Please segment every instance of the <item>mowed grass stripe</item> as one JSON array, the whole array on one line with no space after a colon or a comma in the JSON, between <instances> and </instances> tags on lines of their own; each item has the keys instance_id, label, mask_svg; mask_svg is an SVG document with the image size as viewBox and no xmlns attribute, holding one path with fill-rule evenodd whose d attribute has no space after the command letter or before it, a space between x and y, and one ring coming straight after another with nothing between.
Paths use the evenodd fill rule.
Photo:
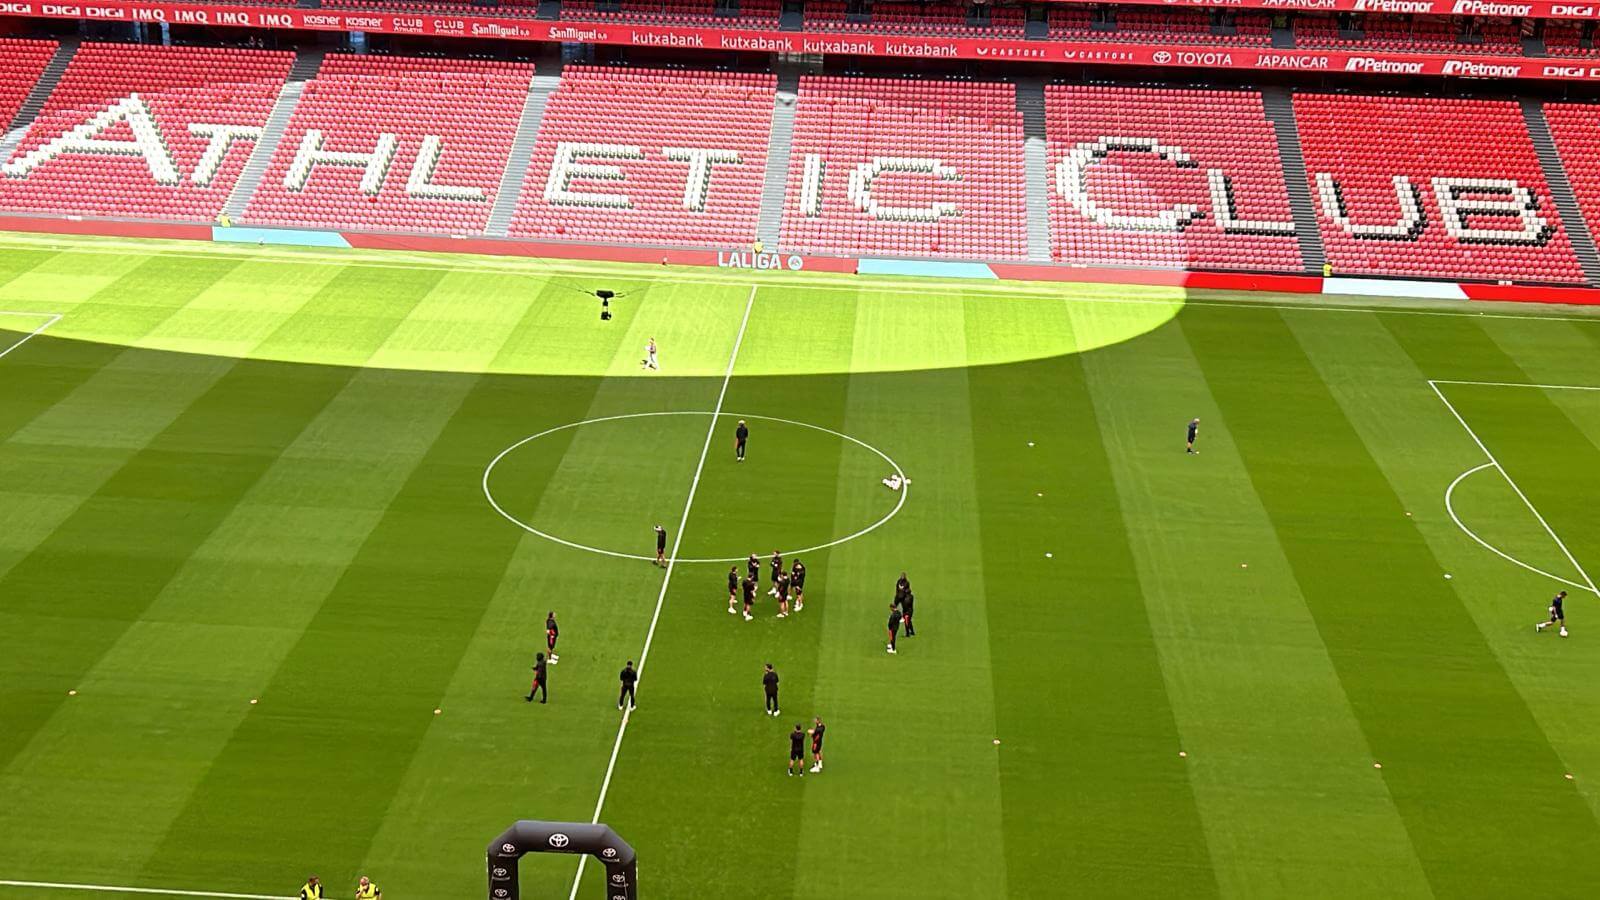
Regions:
<instances>
[{"instance_id":1,"label":"mowed grass stripe","mask_svg":"<svg viewBox=\"0 0 1600 900\"><path fill-rule=\"evenodd\" d=\"M1290 890L1301 897L1428 897L1430 890L1380 773L1370 768L1372 756L1266 511L1256 493L1221 412L1180 328L1174 325L1126 344L1088 355L1083 361L1181 738L1222 895L1235 897L1274 896ZM1186 421L1201 417L1200 456L1185 455L1181 442ZM1251 312L1200 310L1191 315L1249 316Z\"/></svg>"},{"instance_id":2,"label":"mowed grass stripe","mask_svg":"<svg viewBox=\"0 0 1600 900\"><path fill-rule=\"evenodd\" d=\"M36 822L24 832L42 873L76 868L74 842L106 827L102 840L119 848L100 879L116 881L142 866L249 708L244 698L257 696L440 429L459 406L468 380L361 368L349 384L300 435L168 585L143 618L84 680L87 694L113 684L142 696L144 701L90 712L85 703L68 707L81 715L58 715L35 745L27 767L20 761L6 777L19 784L56 782L49 796L57 808L77 801L85 814L61 820L22 803L0 813L0 821ZM157 716L180 716L186 728L157 730L135 744L99 753L107 762L86 774L58 749L69 745L84 753L125 733L147 731L142 723ZM128 784L162 783L154 798L128 788ZM395 342L393 335L367 344L370 353ZM58 834L38 823L68 825L72 834ZM492 354L497 343L490 335L484 353Z\"/></svg>"},{"instance_id":3,"label":"mowed grass stripe","mask_svg":"<svg viewBox=\"0 0 1600 900\"><path fill-rule=\"evenodd\" d=\"M999 600L988 608L1000 735L1009 885L1014 896L1213 896L1218 890L1186 765L1178 756L1180 741L1106 452L1097 432L1098 418L1079 356L970 371L986 587Z\"/></svg>"},{"instance_id":4,"label":"mowed grass stripe","mask_svg":"<svg viewBox=\"0 0 1600 900\"><path fill-rule=\"evenodd\" d=\"M1424 372L1376 316L1354 317L1334 323L1313 321L1309 315L1288 315L1286 319L1344 411L1373 454L1444 569L1454 576L1450 583L1560 760L1528 763L1530 771L1544 770L1550 781L1578 789L1594 808L1594 796L1583 773L1600 769L1600 728L1595 699L1569 686L1600 678L1594 655L1555 639L1541 640L1531 629L1557 585L1545 577L1512 565L1469 540L1443 508L1442 492L1460 473L1481 463L1484 455L1426 385ZM1553 542L1499 474L1490 469L1463 481L1454 495L1455 510L1475 531L1528 561L1554 569L1565 564ZM1573 783L1546 768L1558 763L1579 776ZM1564 323L1548 322L1544 326L1562 331ZM1500 322L1482 322L1480 327L1499 328ZM1563 878L1567 884L1581 881L1579 876ZM1544 803L1545 795L1539 792L1532 800Z\"/></svg>"},{"instance_id":5,"label":"mowed grass stripe","mask_svg":"<svg viewBox=\"0 0 1600 900\"><path fill-rule=\"evenodd\" d=\"M501 520L479 496L469 501L518 539L513 555L444 692L445 716L429 729L408 766L368 853L362 870L380 874L387 888L413 894L452 884L463 895L481 889L482 871L462 861L480 857L486 840L520 817L588 821L617 729L616 674L626 658L636 659L660 588L661 570L642 562L612 559L556 545ZM566 353L577 368L599 372L628 363L636 368L625 377L597 380L511 378L507 383L589 397L588 409L508 402L505 418L519 427L486 448L482 464L506 445L554 425L635 410L702 409L714 404L722 379L639 376L634 334L676 320L697 334L694 344L674 344L674 362L696 370L727 363L749 288L692 293L664 284L605 325L553 286L540 305L538 329L510 340L491 368L513 370ZM593 424L551 434L504 459L492 485L500 502L568 538L584 527L605 526L597 541L633 552L652 552L654 521L675 530L710 418L683 416ZM550 668L549 704L530 706L523 701L535 652L543 649L545 613L556 610L562 632L560 664ZM525 896L566 895L576 862L568 856L531 859L522 869ZM576 310L582 323L561 326ZM665 618L677 612L669 596Z\"/></svg>"},{"instance_id":6,"label":"mowed grass stripe","mask_svg":"<svg viewBox=\"0 0 1600 900\"><path fill-rule=\"evenodd\" d=\"M838 428L844 421L848 377L740 377L745 367L765 368L776 358L811 360L849 346L853 317L850 304L767 288L757 293L721 416L718 420L685 531L682 553L700 556L761 555L760 583L754 622L726 614L726 564L680 564L675 570L640 691L641 708L632 719L618 759L603 818L649 856L651 890L665 896L788 896L797 878L800 810L806 784L784 775L789 730L812 714L821 618L831 593L823 588L830 567L828 554L807 554L809 601L805 610L778 620L776 601L769 596L771 550L792 548L791 535L825 536L834 533L837 477L849 447L779 422L753 421L748 461L738 464L733 454L734 413L771 415ZM779 671L782 718L765 716L761 675L768 661ZM694 446L671 450L697 460L710 419L696 417ZM605 896L597 870L591 869L583 897ZM718 809L719 815L668 816L664 810ZM738 848L738 864L707 848ZM752 839L778 824L784 839ZM799 346L798 335L814 338L814 346Z\"/></svg>"},{"instance_id":7,"label":"mowed grass stripe","mask_svg":"<svg viewBox=\"0 0 1600 900\"><path fill-rule=\"evenodd\" d=\"M1550 814L1569 827L1575 810L1588 817L1569 790L1564 800L1550 778L1555 759L1527 709L1413 523L1403 515L1403 505L1281 316L1234 316L1189 315L1180 320L1271 518L1347 694L1436 895L1506 894L1558 885L1562 876L1532 875L1521 861L1538 855L1551 826Z\"/></svg>"},{"instance_id":8,"label":"mowed grass stripe","mask_svg":"<svg viewBox=\"0 0 1600 900\"><path fill-rule=\"evenodd\" d=\"M40 507L49 533L7 569L0 583L0 610L9 622L0 638L0 657L16 675L5 680L14 692L1 712L0 770L7 766L67 697L67 693L141 614L186 557L306 421L295 414L315 414L347 376L307 377L305 394L271 410L252 405L277 391L280 375L207 358L150 360L128 350L115 361L122 378L100 371L96 378L12 437L1 452L27 459L51 458L78 482L48 486L65 494ZM112 397L157 386L168 387L167 404L144 404L108 413ZM179 298L205 287L192 276L158 308L180 309ZM100 429L120 420L129 428L100 441Z\"/></svg>"},{"instance_id":9,"label":"mowed grass stripe","mask_svg":"<svg viewBox=\"0 0 1600 900\"><path fill-rule=\"evenodd\" d=\"M455 381L462 400L263 690L260 705L234 732L144 872L149 883L199 879L205 883L261 886L303 876L302 866L317 868L333 884L351 881L384 819L465 649L500 581L520 533L488 510L476 485L492 452L521 436L534 410L553 423L581 418L596 388L592 379L555 383L510 377L437 374L414 377ZM307 819L304 828L281 834L263 854L253 822L278 816L300 796L322 797L338 814ZM253 789L261 771L280 772L294 791ZM544 308L535 303L513 335L514 341L539 324ZM487 737L469 732L466 753Z\"/></svg>"}]
</instances>

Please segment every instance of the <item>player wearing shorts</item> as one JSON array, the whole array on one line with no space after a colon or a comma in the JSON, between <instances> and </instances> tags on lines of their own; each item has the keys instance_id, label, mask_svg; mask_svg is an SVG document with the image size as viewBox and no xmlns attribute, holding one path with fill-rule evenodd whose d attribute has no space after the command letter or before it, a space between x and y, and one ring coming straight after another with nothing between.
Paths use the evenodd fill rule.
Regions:
<instances>
[{"instance_id":1,"label":"player wearing shorts","mask_svg":"<svg viewBox=\"0 0 1600 900\"><path fill-rule=\"evenodd\" d=\"M790 576L790 586L795 603L794 608L796 612L803 610L803 593L806 570L800 559L796 558L792 564Z\"/></svg>"},{"instance_id":2,"label":"player wearing shorts","mask_svg":"<svg viewBox=\"0 0 1600 900\"><path fill-rule=\"evenodd\" d=\"M737 566L731 566L727 577L728 591L729 589L728 614L734 614L738 613L736 607L739 595L739 579Z\"/></svg>"},{"instance_id":3,"label":"player wearing shorts","mask_svg":"<svg viewBox=\"0 0 1600 900\"><path fill-rule=\"evenodd\" d=\"M799 765L800 775L803 779L806 769L804 761L805 757L804 741L806 737L806 733L801 724L796 722L794 729L790 734L791 745L788 769L788 775L795 776L795 765Z\"/></svg>"},{"instance_id":4,"label":"player wearing shorts","mask_svg":"<svg viewBox=\"0 0 1600 900\"><path fill-rule=\"evenodd\" d=\"M1564 621L1564 612L1563 605L1567 592L1563 590L1557 593L1552 599L1549 606L1549 617L1548 621L1536 623L1536 633L1541 632L1551 625L1559 625L1559 636L1567 638L1568 634Z\"/></svg>"},{"instance_id":5,"label":"player wearing shorts","mask_svg":"<svg viewBox=\"0 0 1600 900\"><path fill-rule=\"evenodd\" d=\"M747 621L753 620L752 609L757 589L756 581L752 577L747 577L742 580L740 585L743 598L743 618Z\"/></svg>"},{"instance_id":6,"label":"player wearing shorts","mask_svg":"<svg viewBox=\"0 0 1600 900\"><path fill-rule=\"evenodd\" d=\"M749 579L759 585L760 562L757 554L751 553L747 560L747 574Z\"/></svg>"},{"instance_id":7,"label":"player wearing shorts","mask_svg":"<svg viewBox=\"0 0 1600 900\"><path fill-rule=\"evenodd\" d=\"M816 717L814 726L810 731L812 750L812 755L814 763L810 770L814 773L820 773L823 768L823 742L826 727L820 717Z\"/></svg>"},{"instance_id":8,"label":"player wearing shorts","mask_svg":"<svg viewBox=\"0 0 1600 900\"><path fill-rule=\"evenodd\" d=\"M656 554L655 565L665 565L665 554L667 538L667 534L665 529L662 525L658 524L654 526L656 538Z\"/></svg>"},{"instance_id":9,"label":"player wearing shorts","mask_svg":"<svg viewBox=\"0 0 1600 900\"><path fill-rule=\"evenodd\" d=\"M554 612L550 610L547 614L546 628L547 636L547 653L549 663L553 665L559 663L559 657L555 652L559 635L559 631Z\"/></svg>"},{"instance_id":10,"label":"player wearing shorts","mask_svg":"<svg viewBox=\"0 0 1600 900\"><path fill-rule=\"evenodd\" d=\"M1194 447L1197 438L1200 420L1195 418L1187 425L1186 453L1191 454L1197 454L1198 452Z\"/></svg>"},{"instance_id":11,"label":"player wearing shorts","mask_svg":"<svg viewBox=\"0 0 1600 900\"><path fill-rule=\"evenodd\" d=\"M777 597L779 609L776 617L787 617L789 609L789 599L790 583L789 576L781 570L777 573L774 590Z\"/></svg>"},{"instance_id":12,"label":"player wearing shorts","mask_svg":"<svg viewBox=\"0 0 1600 900\"><path fill-rule=\"evenodd\" d=\"M546 657L544 653L538 653L533 668L534 674L529 693L525 698L525 702L531 702L536 694L540 694L540 704L547 703L547 680Z\"/></svg>"},{"instance_id":13,"label":"player wearing shorts","mask_svg":"<svg viewBox=\"0 0 1600 900\"><path fill-rule=\"evenodd\" d=\"M771 596L777 596L777 584L783 572L783 560L781 554L778 550L774 550L772 554L770 563L771 567L771 577L772 587L769 592Z\"/></svg>"},{"instance_id":14,"label":"player wearing shorts","mask_svg":"<svg viewBox=\"0 0 1600 900\"><path fill-rule=\"evenodd\" d=\"M891 603L887 626L888 642L886 650L890 654L896 654L896 641L903 614L898 607Z\"/></svg>"}]
</instances>

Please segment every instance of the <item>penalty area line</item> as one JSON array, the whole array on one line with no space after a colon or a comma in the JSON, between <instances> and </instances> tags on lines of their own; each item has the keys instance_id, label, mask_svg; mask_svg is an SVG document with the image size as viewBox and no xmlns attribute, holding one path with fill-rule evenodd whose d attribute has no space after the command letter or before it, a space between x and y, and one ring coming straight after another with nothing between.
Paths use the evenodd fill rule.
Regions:
<instances>
[{"instance_id":1,"label":"penalty area line","mask_svg":"<svg viewBox=\"0 0 1600 900\"><path fill-rule=\"evenodd\" d=\"M95 893L117 893L180 897L221 898L225 900L288 900L287 895L273 895L246 893L214 892L207 891L85 884L13 880L0 880L0 888L10 887Z\"/></svg>"},{"instance_id":2,"label":"penalty area line","mask_svg":"<svg viewBox=\"0 0 1600 900\"><path fill-rule=\"evenodd\" d=\"M1509 473L1441 390L1440 384L1482 384L1488 386L1514 386L1508 383L1436 381L1430 378L1427 383L1441 402L1483 453L1492 467L1496 469L1554 542L1574 569L1584 580L1585 585L1577 585L1564 579L1557 580L1600 596L1600 590L1584 568L1578 561L1565 543L1514 480ZM1447 508L1449 501L1448 494L1469 472L1458 477L1447 491ZM1469 535L1481 544L1488 545L1468 531ZM1450 515L1455 518L1453 508ZM1526 568L1533 568L1518 562Z\"/></svg>"},{"instance_id":3,"label":"penalty area line","mask_svg":"<svg viewBox=\"0 0 1600 900\"><path fill-rule=\"evenodd\" d=\"M646 664L679 554L683 536L726 396L747 327L759 285L752 284L750 290L705 438L693 475L664 575L636 668L637 682L643 682ZM633 710L632 705L623 712L590 824L599 823L619 754ZM579 855L579 864L572 883L569 900L576 900L588 856Z\"/></svg>"}]
</instances>

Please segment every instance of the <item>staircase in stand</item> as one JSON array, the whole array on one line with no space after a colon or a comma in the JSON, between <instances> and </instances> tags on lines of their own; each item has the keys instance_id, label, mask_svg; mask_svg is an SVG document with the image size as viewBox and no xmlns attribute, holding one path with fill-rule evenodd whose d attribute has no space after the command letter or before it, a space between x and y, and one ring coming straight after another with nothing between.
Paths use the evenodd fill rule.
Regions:
<instances>
[{"instance_id":1,"label":"staircase in stand","mask_svg":"<svg viewBox=\"0 0 1600 900\"><path fill-rule=\"evenodd\" d=\"M25 100L9 124L5 134L0 139L0 159L7 161L63 76L79 44L76 38L62 39L50 61L46 66Z\"/></svg>"},{"instance_id":2,"label":"staircase in stand","mask_svg":"<svg viewBox=\"0 0 1600 900\"><path fill-rule=\"evenodd\" d=\"M531 79L523 110L504 171L488 221L485 234L496 237L507 237L526 180L527 172L549 95L559 86L561 67L560 60L541 60L537 65L536 73Z\"/></svg>"},{"instance_id":3,"label":"staircase in stand","mask_svg":"<svg viewBox=\"0 0 1600 900\"><path fill-rule=\"evenodd\" d=\"M283 86L245 165L223 208L220 218L228 222L236 221L244 212L250 199L260 184L303 94L307 83L316 77L324 58L325 50L303 50L298 52L287 80Z\"/></svg>"},{"instance_id":4,"label":"staircase in stand","mask_svg":"<svg viewBox=\"0 0 1600 900\"><path fill-rule=\"evenodd\" d=\"M1049 204L1050 178L1047 149L1044 83L1042 79L1019 79L1016 85L1016 106L1023 118L1028 255L1030 262L1050 262Z\"/></svg>"},{"instance_id":5,"label":"staircase in stand","mask_svg":"<svg viewBox=\"0 0 1600 900\"><path fill-rule=\"evenodd\" d=\"M781 67L777 73L777 86L756 235L766 251L771 252L777 250L787 185L800 71L794 67Z\"/></svg>"},{"instance_id":6,"label":"staircase in stand","mask_svg":"<svg viewBox=\"0 0 1600 900\"><path fill-rule=\"evenodd\" d=\"M1311 275L1322 275L1326 258L1317 220L1315 201L1311 194L1290 91L1282 87L1267 87L1262 90L1264 110L1274 129L1301 253L1304 273Z\"/></svg>"},{"instance_id":7,"label":"staircase in stand","mask_svg":"<svg viewBox=\"0 0 1600 900\"><path fill-rule=\"evenodd\" d=\"M1540 102L1536 99L1526 98L1520 104L1529 135L1538 156L1545 179L1570 241L1588 283L1592 286L1600 286L1600 255L1597 251L1592 235L1578 205L1563 163L1557 150Z\"/></svg>"}]
</instances>

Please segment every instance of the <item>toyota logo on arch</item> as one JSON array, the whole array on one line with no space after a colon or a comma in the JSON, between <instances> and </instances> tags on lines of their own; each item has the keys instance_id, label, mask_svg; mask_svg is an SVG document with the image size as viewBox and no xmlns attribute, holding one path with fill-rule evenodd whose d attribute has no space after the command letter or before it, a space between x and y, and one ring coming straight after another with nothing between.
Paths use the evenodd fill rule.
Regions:
<instances>
[{"instance_id":1,"label":"toyota logo on arch","mask_svg":"<svg viewBox=\"0 0 1600 900\"><path fill-rule=\"evenodd\" d=\"M615 848L607 847L602 850L602 856L608 859L613 859L617 857L618 852Z\"/></svg>"},{"instance_id":2,"label":"toyota logo on arch","mask_svg":"<svg viewBox=\"0 0 1600 900\"><path fill-rule=\"evenodd\" d=\"M502 844L502 852L507 853L514 853L518 850L515 844L507 842Z\"/></svg>"},{"instance_id":3,"label":"toyota logo on arch","mask_svg":"<svg viewBox=\"0 0 1600 900\"><path fill-rule=\"evenodd\" d=\"M1164 50L1155 52L1152 58L1155 63L1160 64L1166 64L1170 62L1172 58L1172 54L1169 52Z\"/></svg>"},{"instance_id":4,"label":"toyota logo on arch","mask_svg":"<svg viewBox=\"0 0 1600 900\"><path fill-rule=\"evenodd\" d=\"M548 843L552 848L561 849L567 847L570 842L569 837L563 833L554 833L548 839Z\"/></svg>"}]
</instances>

